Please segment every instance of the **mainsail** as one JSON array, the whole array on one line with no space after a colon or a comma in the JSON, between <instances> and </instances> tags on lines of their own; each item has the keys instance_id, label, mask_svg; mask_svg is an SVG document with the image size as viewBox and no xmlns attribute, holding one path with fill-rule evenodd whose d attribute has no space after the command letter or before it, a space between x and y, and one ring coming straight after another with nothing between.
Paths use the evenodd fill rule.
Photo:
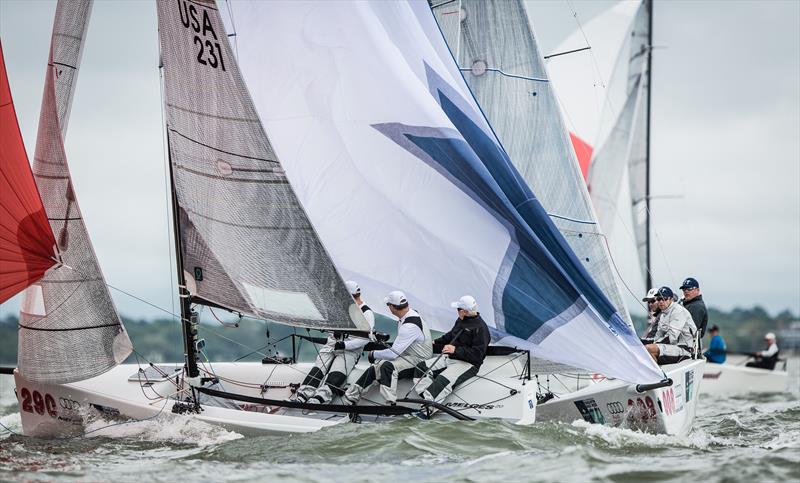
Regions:
<instances>
[{"instance_id":1,"label":"mainsail","mask_svg":"<svg viewBox=\"0 0 800 483\"><path fill-rule=\"evenodd\" d=\"M178 0L158 3L158 16L164 79L170 160L178 212L178 235L186 287L194 302L217 305L259 318L275 320L283 324L324 329L369 329L369 325L352 299L296 196L264 131L240 74L213 0Z\"/></svg>"},{"instance_id":2,"label":"mainsail","mask_svg":"<svg viewBox=\"0 0 800 483\"><path fill-rule=\"evenodd\" d=\"M447 47L426 2L233 2L240 65L263 123L293 185L338 268L358 281L368 302L397 287L406 291L410 301L436 329L449 330L455 315L448 307L453 298L468 293L479 299L482 314L499 342L530 348L537 357L593 370L628 381L656 382L664 376L579 261L503 150L470 93L452 57L446 57Z\"/></svg>"},{"instance_id":3,"label":"mainsail","mask_svg":"<svg viewBox=\"0 0 800 483\"><path fill-rule=\"evenodd\" d=\"M20 320L18 366L25 378L32 381L51 383L67 383L99 375L120 363L131 353L132 346L108 291L78 206L67 163L63 142L92 1L62 0L57 6L45 83L33 168L34 175L52 230L56 235L63 266L48 272L39 282L27 288L23 300Z\"/></svg>"},{"instance_id":4,"label":"mainsail","mask_svg":"<svg viewBox=\"0 0 800 483\"><path fill-rule=\"evenodd\" d=\"M588 183L601 225L605 230L610 230L627 208L617 206L626 166L629 183L631 206L633 213L633 232L644 280L648 280L649 261L648 256L648 210L647 175L649 99L650 68L648 60L650 54L649 23L651 2L642 2L628 30L627 40L620 52L614 76L609 85L621 85L625 93L621 109L609 97L603 117L613 117L611 130L600 148L596 150L589 170Z\"/></svg>"},{"instance_id":5,"label":"mainsail","mask_svg":"<svg viewBox=\"0 0 800 483\"><path fill-rule=\"evenodd\" d=\"M453 2L439 0L431 5L434 14L471 90L514 165L550 215L554 223L600 288L611 300L623 319L631 322L620 292L604 235L597 222L582 174L561 116L558 104L522 0L461 0Z\"/></svg>"},{"instance_id":6,"label":"mainsail","mask_svg":"<svg viewBox=\"0 0 800 483\"><path fill-rule=\"evenodd\" d=\"M45 272L57 263L57 254L55 239L34 180L18 124L3 56L2 43L0 41L0 214L0 298L1 304L44 276Z\"/></svg>"}]
</instances>

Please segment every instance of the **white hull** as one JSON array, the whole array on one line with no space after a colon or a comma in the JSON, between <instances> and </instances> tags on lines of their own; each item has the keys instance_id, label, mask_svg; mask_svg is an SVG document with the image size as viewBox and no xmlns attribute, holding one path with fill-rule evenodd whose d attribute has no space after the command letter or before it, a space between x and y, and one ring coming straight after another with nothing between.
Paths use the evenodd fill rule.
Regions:
<instances>
[{"instance_id":1,"label":"white hull","mask_svg":"<svg viewBox=\"0 0 800 483\"><path fill-rule=\"evenodd\" d=\"M697 400L701 384L705 384L703 377L705 360L688 360L674 365L662 366L667 376L673 380L673 385L638 393L633 385L617 380L605 379L574 392L559 395L555 398L537 407L537 421L571 422L583 419L590 422L641 430L657 434L684 435L691 429L695 417Z\"/></svg>"},{"instance_id":2,"label":"white hull","mask_svg":"<svg viewBox=\"0 0 800 483\"><path fill-rule=\"evenodd\" d=\"M160 412L171 413L176 395L183 400L188 394L187 389L179 390L174 377L149 383L128 379L138 373L139 365L123 364L96 378L62 385L32 383L15 371L15 381L23 431L26 435L44 437L82 434L88 422L99 417L140 420L157 416ZM508 420L518 424L532 424L536 419L536 384L521 378L526 357L512 356L487 357L479 374L488 377L472 379L456 389L445 401L445 405L470 417ZM201 402L203 410L198 414L185 413L182 417L190 417L246 435L291 432L310 432L349 421L347 414L313 412L227 400L227 408ZM214 373L222 379L225 391L258 398L284 400L292 395L288 384L301 382L312 364L263 365L259 363L214 363ZM376 386L361 399L363 404L383 403ZM352 383L368 365L361 361L348 379ZM410 381L400 381L397 397L403 397L411 387ZM244 387L224 380L243 382L251 387ZM164 364L158 367L173 369L181 366ZM264 392L258 387L265 383L269 386ZM363 421L378 418L364 415ZM449 417L440 412L435 417ZM418 397L413 391L408 397Z\"/></svg>"},{"instance_id":3,"label":"white hull","mask_svg":"<svg viewBox=\"0 0 800 483\"><path fill-rule=\"evenodd\" d=\"M704 394L719 395L742 393L773 393L784 392L788 390L789 377L787 371L770 370L746 367L742 365L718 364L708 363L703 378L703 390Z\"/></svg>"}]
</instances>

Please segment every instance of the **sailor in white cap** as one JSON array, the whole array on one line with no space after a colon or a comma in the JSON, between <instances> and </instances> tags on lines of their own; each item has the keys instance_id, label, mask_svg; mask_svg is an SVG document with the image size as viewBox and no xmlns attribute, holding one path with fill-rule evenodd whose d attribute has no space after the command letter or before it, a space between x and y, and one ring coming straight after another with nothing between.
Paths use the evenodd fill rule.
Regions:
<instances>
[{"instance_id":1,"label":"sailor in white cap","mask_svg":"<svg viewBox=\"0 0 800 483\"><path fill-rule=\"evenodd\" d=\"M749 362L745 365L749 367L759 368L773 370L778 361L779 353L780 352L776 342L776 337L774 333L770 332L765 335L764 339L768 348L766 350L757 352L753 355L756 359L755 361Z\"/></svg>"},{"instance_id":2,"label":"sailor in white cap","mask_svg":"<svg viewBox=\"0 0 800 483\"><path fill-rule=\"evenodd\" d=\"M439 351L444 355L425 371L425 375L417 385L415 389L424 399L442 402L450 394L455 387L475 376L486 356L487 349L490 343L490 334L487 326L480 316L476 300L471 295L464 295L457 301L451 303L451 307L457 310L458 317L452 329L434 341L434 353Z\"/></svg>"},{"instance_id":3,"label":"sailor in white cap","mask_svg":"<svg viewBox=\"0 0 800 483\"><path fill-rule=\"evenodd\" d=\"M656 300L661 312L658 323L658 327L655 337L655 343L644 345L657 364L674 364L694 356L694 338L697 333L697 329L689 312L682 306L674 300L674 292L668 287L664 286L658 289Z\"/></svg>"},{"instance_id":4,"label":"sailor in white cap","mask_svg":"<svg viewBox=\"0 0 800 483\"><path fill-rule=\"evenodd\" d=\"M404 293L400 291L392 291L384 300L391 313L399 319L397 337L390 348L369 352L369 361L374 364L367 369L355 383L349 386L343 398L352 404L356 404L360 399L364 391L376 383L380 384L380 393L388 403L395 403L397 399L397 382L400 373L408 369L414 369L420 363L432 357L432 341L429 328L426 323L418 313L409 307L408 301Z\"/></svg>"},{"instance_id":5,"label":"sailor in white cap","mask_svg":"<svg viewBox=\"0 0 800 483\"><path fill-rule=\"evenodd\" d=\"M333 398L334 394L341 396L344 394L344 387L347 377L357 362L362 352L362 348L371 340L372 332L361 334L346 334L335 332L329 335L326 345L321 348L314 365L297 391L297 399L302 402L328 404ZM346 281L345 285L351 295L372 329L374 329L374 313L361 299L361 289L355 281Z\"/></svg>"},{"instance_id":6,"label":"sailor in white cap","mask_svg":"<svg viewBox=\"0 0 800 483\"><path fill-rule=\"evenodd\" d=\"M643 302L647 303L648 313L648 325L641 340L645 343L652 343L658 328L658 323L661 312L658 306L656 299L658 292L658 288L651 288L642 300Z\"/></svg>"}]
</instances>

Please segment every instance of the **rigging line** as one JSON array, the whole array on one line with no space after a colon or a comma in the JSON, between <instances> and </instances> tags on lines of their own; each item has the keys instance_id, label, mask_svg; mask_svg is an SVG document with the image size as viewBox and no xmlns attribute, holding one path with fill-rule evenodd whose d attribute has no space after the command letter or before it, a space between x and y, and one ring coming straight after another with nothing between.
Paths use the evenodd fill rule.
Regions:
<instances>
[{"instance_id":1,"label":"rigging line","mask_svg":"<svg viewBox=\"0 0 800 483\"><path fill-rule=\"evenodd\" d=\"M575 53L591 49L591 46L587 45L586 47L570 50L558 53L543 56L543 59L547 60L548 59L556 57L573 53Z\"/></svg>"},{"instance_id":2,"label":"rigging line","mask_svg":"<svg viewBox=\"0 0 800 483\"><path fill-rule=\"evenodd\" d=\"M173 242L172 238L173 232L171 228L172 216L171 204L172 200L171 193L171 183L169 171L169 158L168 151L169 147L167 139L166 124L166 99L164 89L164 76L163 65L159 65L158 69L159 73L160 103L160 107L162 143L162 161L165 202L164 206L165 210L166 249L168 254L169 265L168 270L171 296L170 298L171 308L170 312L174 320L176 295L178 292L175 285L177 281L173 278L177 271L177 260L173 260ZM182 340L182 333L178 324L174 328L175 339L173 347L176 349L177 353L181 353ZM159 48L159 60L160 58L160 46Z\"/></svg>"},{"instance_id":3,"label":"rigging line","mask_svg":"<svg viewBox=\"0 0 800 483\"><path fill-rule=\"evenodd\" d=\"M228 38L233 37L234 54L238 62L238 38L232 9L230 0L226 0L226 5L231 25L233 32L228 34Z\"/></svg>"},{"instance_id":4,"label":"rigging line","mask_svg":"<svg viewBox=\"0 0 800 483\"><path fill-rule=\"evenodd\" d=\"M543 82L550 83L549 79L543 78L531 77L514 74L507 73L498 68L493 68L487 67L485 71L495 72L507 77L538 82ZM471 72L473 68L465 68L459 67L459 71Z\"/></svg>"}]
</instances>

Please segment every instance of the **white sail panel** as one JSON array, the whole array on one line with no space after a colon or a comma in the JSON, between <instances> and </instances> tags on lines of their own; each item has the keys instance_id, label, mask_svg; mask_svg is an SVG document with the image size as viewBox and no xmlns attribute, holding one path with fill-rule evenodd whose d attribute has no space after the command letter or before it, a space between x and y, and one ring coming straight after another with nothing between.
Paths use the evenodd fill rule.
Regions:
<instances>
[{"instance_id":1,"label":"white sail panel","mask_svg":"<svg viewBox=\"0 0 800 483\"><path fill-rule=\"evenodd\" d=\"M88 0L60 0L57 6L45 83L33 168L33 172L51 226L56 237L63 265L51 270L37 283L26 290L22 305L19 336L18 368L27 380L46 383L66 383L89 378L104 373L123 361L132 352L132 346L109 293L86 229L72 184L63 143L92 2Z\"/></svg>"},{"instance_id":2,"label":"white sail panel","mask_svg":"<svg viewBox=\"0 0 800 483\"><path fill-rule=\"evenodd\" d=\"M515 166L550 215L561 233L602 290L609 297L624 320L631 322L618 286L604 235L597 222L583 177L576 159L532 29L522 0L461 0L455 3L433 3L432 9L440 26L449 26L454 19L459 19L460 28L442 28L443 33L462 70L471 90Z\"/></svg>"},{"instance_id":3,"label":"white sail panel","mask_svg":"<svg viewBox=\"0 0 800 483\"><path fill-rule=\"evenodd\" d=\"M627 219L627 210L633 210L633 232L643 279L647 280L647 202L646 198L647 172L646 162L647 154L648 93L650 78L647 60L649 49L648 21L650 4L643 1L627 31L626 41L619 53L613 76L609 83L611 90L624 92L621 105L617 105L618 99L608 98L603 115L610 127L602 145L595 152L589 169L588 186L603 230L611 231L618 221ZM618 206L622 184L626 174L629 182L630 206Z\"/></svg>"},{"instance_id":4,"label":"white sail panel","mask_svg":"<svg viewBox=\"0 0 800 483\"><path fill-rule=\"evenodd\" d=\"M242 313L291 325L324 329L352 329L369 330L369 325L349 294L298 200L264 131L242 80L214 1L179 0L157 3L164 79L170 158L179 213L179 226L182 261L189 290L195 301L204 300Z\"/></svg>"},{"instance_id":5,"label":"white sail panel","mask_svg":"<svg viewBox=\"0 0 800 483\"><path fill-rule=\"evenodd\" d=\"M497 339L510 338L551 360L594 370L629 381L657 381L662 373L586 272L502 149L469 92L452 58L445 58L446 46L426 2L398 2L232 2L240 66L264 125L293 185L340 271L358 281L367 301L378 301L389 289L405 289L411 303L436 329L449 330L455 316L448 302L467 292L475 296ZM589 357L576 350L567 333L583 324L596 327L595 350Z\"/></svg>"}]
</instances>

